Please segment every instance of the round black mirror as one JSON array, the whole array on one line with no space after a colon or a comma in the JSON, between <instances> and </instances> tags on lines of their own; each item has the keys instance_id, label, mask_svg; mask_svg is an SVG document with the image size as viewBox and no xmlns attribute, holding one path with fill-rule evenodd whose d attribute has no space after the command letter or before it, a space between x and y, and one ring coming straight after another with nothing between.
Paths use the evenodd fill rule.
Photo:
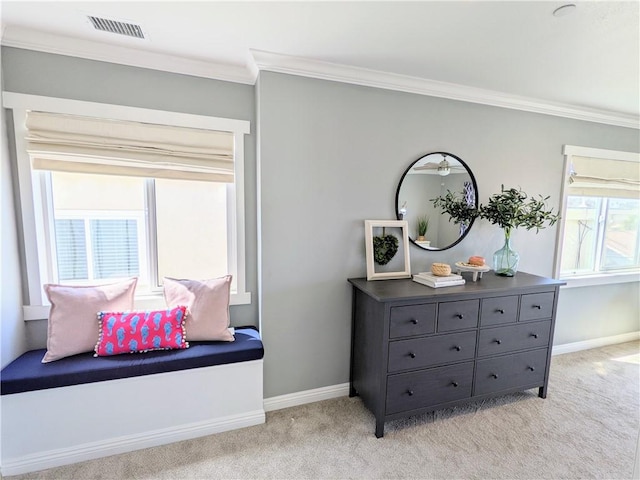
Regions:
<instances>
[{"instance_id":1,"label":"round black mirror","mask_svg":"<svg viewBox=\"0 0 640 480\"><path fill-rule=\"evenodd\" d=\"M423 249L436 251L448 249L460 242L468 233L473 223L473 219L468 223L457 223L440 208L434 207L433 199L443 196L449 191L461 198L471 207L478 206L478 191L475 178L467 165L458 156L445 152L433 152L420 157L409 166L401 177L396 193L395 206L398 220L407 220L409 228L409 237L412 243Z\"/></svg>"}]
</instances>

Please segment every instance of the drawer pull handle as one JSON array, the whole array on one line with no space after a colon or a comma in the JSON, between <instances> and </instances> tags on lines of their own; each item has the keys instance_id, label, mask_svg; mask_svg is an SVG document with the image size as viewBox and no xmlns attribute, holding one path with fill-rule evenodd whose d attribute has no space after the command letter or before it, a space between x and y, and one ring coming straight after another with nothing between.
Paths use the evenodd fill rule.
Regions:
<instances>
[{"instance_id":1,"label":"drawer pull handle","mask_svg":"<svg viewBox=\"0 0 640 480\"><path fill-rule=\"evenodd\" d=\"M408 390L407 393L409 396L413 396L414 394L413 390Z\"/></svg>"},{"instance_id":2,"label":"drawer pull handle","mask_svg":"<svg viewBox=\"0 0 640 480\"><path fill-rule=\"evenodd\" d=\"M465 316L462 314L457 314L455 316L459 319L461 319Z\"/></svg>"},{"instance_id":3,"label":"drawer pull handle","mask_svg":"<svg viewBox=\"0 0 640 480\"><path fill-rule=\"evenodd\" d=\"M503 309L497 309L496 311L501 314L504 314L505 313Z\"/></svg>"},{"instance_id":4,"label":"drawer pull handle","mask_svg":"<svg viewBox=\"0 0 640 480\"><path fill-rule=\"evenodd\" d=\"M528 368L528 370L530 370L532 372L536 371L535 370L535 368L531 366L530 366L526 368Z\"/></svg>"},{"instance_id":5,"label":"drawer pull handle","mask_svg":"<svg viewBox=\"0 0 640 480\"><path fill-rule=\"evenodd\" d=\"M453 347L453 349L459 352L461 351L461 347L457 345Z\"/></svg>"},{"instance_id":6,"label":"drawer pull handle","mask_svg":"<svg viewBox=\"0 0 640 480\"><path fill-rule=\"evenodd\" d=\"M539 310L541 309L541 305L534 305L531 307Z\"/></svg>"},{"instance_id":7,"label":"drawer pull handle","mask_svg":"<svg viewBox=\"0 0 640 480\"><path fill-rule=\"evenodd\" d=\"M497 339L495 339L494 342L499 345L501 344L501 340Z\"/></svg>"},{"instance_id":8,"label":"drawer pull handle","mask_svg":"<svg viewBox=\"0 0 640 480\"><path fill-rule=\"evenodd\" d=\"M538 337L538 334L534 333L532 333L531 336L535 339L539 338Z\"/></svg>"},{"instance_id":9,"label":"drawer pull handle","mask_svg":"<svg viewBox=\"0 0 640 480\"><path fill-rule=\"evenodd\" d=\"M418 324L418 320L412 318L410 321L410 323L414 324L412 325L416 325Z\"/></svg>"},{"instance_id":10,"label":"drawer pull handle","mask_svg":"<svg viewBox=\"0 0 640 480\"><path fill-rule=\"evenodd\" d=\"M410 352L409 355L411 359L416 358L416 354L414 352Z\"/></svg>"},{"instance_id":11,"label":"drawer pull handle","mask_svg":"<svg viewBox=\"0 0 640 480\"><path fill-rule=\"evenodd\" d=\"M454 381L450 384L454 387L458 387L459 384L456 382Z\"/></svg>"},{"instance_id":12,"label":"drawer pull handle","mask_svg":"<svg viewBox=\"0 0 640 480\"><path fill-rule=\"evenodd\" d=\"M490 376L495 379L498 379L498 375L494 373L493 372Z\"/></svg>"}]
</instances>

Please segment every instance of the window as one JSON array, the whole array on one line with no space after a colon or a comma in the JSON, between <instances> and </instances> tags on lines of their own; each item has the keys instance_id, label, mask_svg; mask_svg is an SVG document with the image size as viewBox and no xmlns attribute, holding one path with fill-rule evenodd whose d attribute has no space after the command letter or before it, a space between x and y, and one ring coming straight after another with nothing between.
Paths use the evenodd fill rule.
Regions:
<instances>
[{"instance_id":1,"label":"window","mask_svg":"<svg viewBox=\"0 0 640 480\"><path fill-rule=\"evenodd\" d=\"M55 283L83 285L138 276L139 290L149 288L148 261L148 242L151 237L145 227L145 179L61 172L40 172L51 193L51 206L53 222L47 222L45 228L54 230L51 254L53 268L50 276Z\"/></svg>"},{"instance_id":2,"label":"window","mask_svg":"<svg viewBox=\"0 0 640 480\"><path fill-rule=\"evenodd\" d=\"M560 234L558 276L565 279L626 276L635 280L640 269L640 155L636 154L580 147L565 146L566 161L563 204Z\"/></svg>"},{"instance_id":3,"label":"window","mask_svg":"<svg viewBox=\"0 0 640 480\"><path fill-rule=\"evenodd\" d=\"M53 229L55 241L50 255L56 268L53 272L54 281L65 284L92 284L100 281L126 278L138 276L137 294L161 293L163 277L204 279L225 276L229 270L227 238L227 185L222 183L187 180L160 179L62 172L42 172L43 180L51 189L53 220L47 227Z\"/></svg>"},{"instance_id":4,"label":"window","mask_svg":"<svg viewBox=\"0 0 640 480\"><path fill-rule=\"evenodd\" d=\"M249 132L248 122L210 117L5 93L4 104L13 111L28 293L24 319L46 318L48 308L42 288L43 283L94 284L137 275L136 308L163 307L162 277L203 279L233 274L231 304L250 303L250 293L245 292L243 154L244 135Z\"/></svg>"}]
</instances>

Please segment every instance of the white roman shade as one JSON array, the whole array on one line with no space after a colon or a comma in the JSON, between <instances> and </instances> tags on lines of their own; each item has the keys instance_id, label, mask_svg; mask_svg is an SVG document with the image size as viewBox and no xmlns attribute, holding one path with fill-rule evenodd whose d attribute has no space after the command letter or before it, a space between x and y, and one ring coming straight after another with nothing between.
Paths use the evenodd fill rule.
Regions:
<instances>
[{"instance_id":1,"label":"white roman shade","mask_svg":"<svg viewBox=\"0 0 640 480\"><path fill-rule=\"evenodd\" d=\"M640 163L633 161L616 160L578 156L574 155L571 159L571 167L569 177L568 194L578 196L613 197L620 198L640 198Z\"/></svg>"},{"instance_id":2,"label":"white roman shade","mask_svg":"<svg viewBox=\"0 0 640 480\"><path fill-rule=\"evenodd\" d=\"M81 116L33 111L28 111L26 120L27 134L27 148L34 169L87 173L226 182L234 182L234 134L228 132Z\"/></svg>"}]
</instances>

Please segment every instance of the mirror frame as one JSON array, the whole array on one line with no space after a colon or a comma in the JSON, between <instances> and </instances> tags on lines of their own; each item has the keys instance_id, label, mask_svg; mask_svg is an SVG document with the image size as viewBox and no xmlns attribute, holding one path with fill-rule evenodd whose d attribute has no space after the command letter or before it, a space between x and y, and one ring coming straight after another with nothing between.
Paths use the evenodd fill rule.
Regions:
<instances>
[{"instance_id":1,"label":"mirror frame","mask_svg":"<svg viewBox=\"0 0 640 480\"><path fill-rule=\"evenodd\" d=\"M445 155L453 158L459 162L465 169L469 175L475 192L475 203L477 207L479 204L479 194L476 179L468 165L461 159L459 157L448 152L437 151L422 155L410 164L408 168L404 172L401 177L396 190L395 201L395 210L397 219L402 220L403 219L400 214L399 197L401 187L406 176L413 167L421 160L430 155ZM467 235L471 229L476 219L473 219L464 234L458 237L456 241L444 247L427 247L419 245L409 236L410 243L423 250L432 251L442 251L453 247L462 241Z\"/></svg>"}]
</instances>

